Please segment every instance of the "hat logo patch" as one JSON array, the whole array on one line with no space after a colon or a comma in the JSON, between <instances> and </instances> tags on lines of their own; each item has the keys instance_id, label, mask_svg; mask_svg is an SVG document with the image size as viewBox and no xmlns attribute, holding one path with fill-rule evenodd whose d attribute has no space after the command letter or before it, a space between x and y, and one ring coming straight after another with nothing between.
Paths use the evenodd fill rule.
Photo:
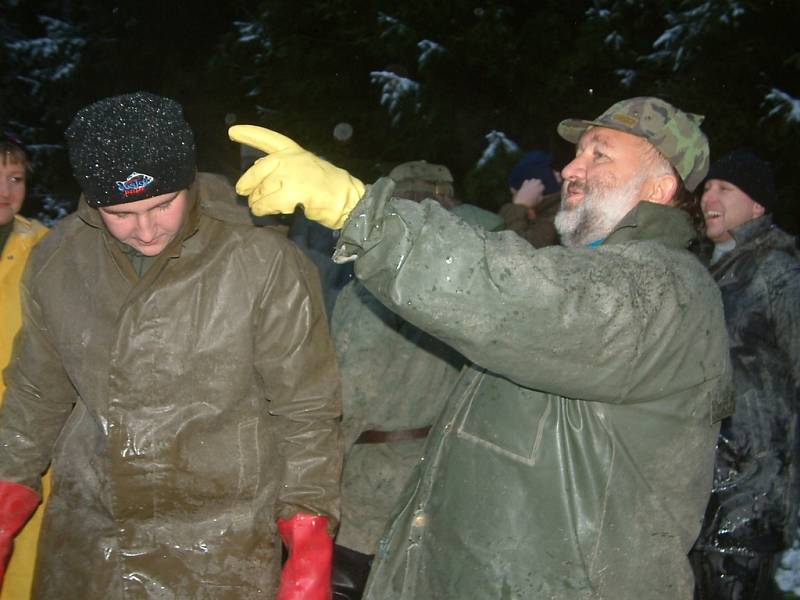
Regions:
<instances>
[{"instance_id":1,"label":"hat logo patch","mask_svg":"<svg viewBox=\"0 0 800 600\"><path fill-rule=\"evenodd\" d=\"M631 127L637 124L637 119L626 114L622 113L616 113L611 117L615 120L627 126Z\"/></svg>"},{"instance_id":2,"label":"hat logo patch","mask_svg":"<svg viewBox=\"0 0 800 600\"><path fill-rule=\"evenodd\" d=\"M144 191L154 180L152 176L136 172L132 172L124 181L116 181L118 191L122 192L124 196L136 195Z\"/></svg>"}]
</instances>

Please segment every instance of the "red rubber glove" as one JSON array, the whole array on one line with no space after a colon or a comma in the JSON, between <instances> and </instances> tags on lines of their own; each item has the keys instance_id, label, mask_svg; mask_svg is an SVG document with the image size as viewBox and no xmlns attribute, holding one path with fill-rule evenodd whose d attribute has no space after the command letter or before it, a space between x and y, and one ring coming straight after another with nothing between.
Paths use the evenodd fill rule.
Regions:
<instances>
[{"instance_id":1,"label":"red rubber glove","mask_svg":"<svg viewBox=\"0 0 800 600\"><path fill-rule=\"evenodd\" d=\"M0 586L4 577L6 566L12 550L14 537L22 528L33 513L40 502L40 497L38 493L24 485L7 481L0 481Z\"/></svg>"},{"instance_id":2,"label":"red rubber glove","mask_svg":"<svg viewBox=\"0 0 800 600\"><path fill-rule=\"evenodd\" d=\"M327 531L328 517L297 513L288 520L278 519L278 530L288 551L288 558L283 568L280 584L276 600L331 600L331 582L333 541Z\"/></svg>"}]
</instances>

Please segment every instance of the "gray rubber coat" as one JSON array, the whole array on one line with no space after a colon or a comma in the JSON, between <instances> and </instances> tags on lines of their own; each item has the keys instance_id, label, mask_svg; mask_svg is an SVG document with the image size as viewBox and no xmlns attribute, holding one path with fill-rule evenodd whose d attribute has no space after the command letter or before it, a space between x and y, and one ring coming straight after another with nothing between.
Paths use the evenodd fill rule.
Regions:
<instances>
[{"instance_id":1,"label":"gray rubber coat","mask_svg":"<svg viewBox=\"0 0 800 600\"><path fill-rule=\"evenodd\" d=\"M732 232L737 246L710 268L721 289L730 341L735 388L736 413L722 422L719 442L713 492L697 548L746 556L775 553L790 545L796 532L798 504L800 500L800 433L798 409L800 405L800 258L794 238L773 226L769 215L740 226Z\"/></svg>"}]
</instances>

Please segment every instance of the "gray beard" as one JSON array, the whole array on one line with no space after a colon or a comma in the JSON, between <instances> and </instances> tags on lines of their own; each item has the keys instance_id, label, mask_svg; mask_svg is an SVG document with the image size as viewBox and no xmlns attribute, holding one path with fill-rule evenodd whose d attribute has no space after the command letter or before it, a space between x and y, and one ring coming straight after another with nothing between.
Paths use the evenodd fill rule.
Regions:
<instances>
[{"instance_id":1,"label":"gray beard","mask_svg":"<svg viewBox=\"0 0 800 600\"><path fill-rule=\"evenodd\" d=\"M554 224L564 246L582 246L607 238L622 218L637 204L638 194L647 176L637 176L622 185L610 190L587 187L583 201L577 207L569 208L565 206L565 199L568 182L563 184L561 207L555 218Z\"/></svg>"}]
</instances>

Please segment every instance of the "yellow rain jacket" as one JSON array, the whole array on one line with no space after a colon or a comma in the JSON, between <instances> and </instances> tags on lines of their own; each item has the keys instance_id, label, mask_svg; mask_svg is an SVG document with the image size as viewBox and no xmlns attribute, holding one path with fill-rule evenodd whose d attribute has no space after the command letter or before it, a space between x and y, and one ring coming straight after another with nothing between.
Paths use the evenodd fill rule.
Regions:
<instances>
[{"instance_id":1,"label":"yellow rain jacket","mask_svg":"<svg viewBox=\"0 0 800 600\"><path fill-rule=\"evenodd\" d=\"M30 252L37 242L47 233L47 229L37 221L16 215L13 230L0 257L0 372L6 367L10 358L13 340L21 324L21 315L19 291L19 283ZM43 511L43 504L37 510L27 525L15 539L14 550L4 580L0 600L25 600L29 599L36 553L36 549ZM49 494L50 478L48 473L43 482L43 498ZM5 380L0 373L0 405L5 391Z\"/></svg>"}]
</instances>

